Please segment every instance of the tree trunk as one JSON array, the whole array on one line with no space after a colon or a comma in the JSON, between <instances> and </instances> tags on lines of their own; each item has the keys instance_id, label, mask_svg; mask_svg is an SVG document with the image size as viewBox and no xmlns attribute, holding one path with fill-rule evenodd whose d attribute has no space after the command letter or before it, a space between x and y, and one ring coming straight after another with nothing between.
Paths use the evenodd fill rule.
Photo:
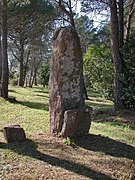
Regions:
<instances>
[{"instance_id":1,"label":"tree trunk","mask_svg":"<svg viewBox=\"0 0 135 180\"><path fill-rule=\"evenodd\" d=\"M35 74L35 83L34 81L36 87L37 85L38 87L37 78L37 71Z\"/></svg>"},{"instance_id":2,"label":"tree trunk","mask_svg":"<svg viewBox=\"0 0 135 180\"><path fill-rule=\"evenodd\" d=\"M20 60L19 58L20 61L19 74L18 86L19 86L23 87L24 85L24 41L22 38L20 41L21 48L20 46Z\"/></svg>"},{"instance_id":3,"label":"tree trunk","mask_svg":"<svg viewBox=\"0 0 135 180\"><path fill-rule=\"evenodd\" d=\"M2 53L1 50L2 52L1 41L1 27L0 29L0 85L1 83L2 70Z\"/></svg>"},{"instance_id":4,"label":"tree trunk","mask_svg":"<svg viewBox=\"0 0 135 180\"><path fill-rule=\"evenodd\" d=\"M119 25L118 21L116 0L109 0L109 4L111 13L111 30L112 46L112 53L114 65L115 74L114 85L114 99L115 109L118 110L123 109L124 107L123 101L122 99L123 89L122 76L122 62L119 49Z\"/></svg>"},{"instance_id":5,"label":"tree trunk","mask_svg":"<svg viewBox=\"0 0 135 180\"><path fill-rule=\"evenodd\" d=\"M33 87L33 86L35 79L35 68L34 70L31 82L31 86L29 87Z\"/></svg>"},{"instance_id":6,"label":"tree trunk","mask_svg":"<svg viewBox=\"0 0 135 180\"><path fill-rule=\"evenodd\" d=\"M28 77L26 77L27 71L27 66L29 61L30 51L29 49L28 52L26 60L24 67L24 81L25 83L25 79Z\"/></svg>"},{"instance_id":7,"label":"tree trunk","mask_svg":"<svg viewBox=\"0 0 135 180\"><path fill-rule=\"evenodd\" d=\"M88 100L89 100L89 98L87 92L86 86L84 84L84 91L85 99Z\"/></svg>"},{"instance_id":8,"label":"tree trunk","mask_svg":"<svg viewBox=\"0 0 135 180\"><path fill-rule=\"evenodd\" d=\"M1 40L1 18L0 20L0 90L1 88L1 83L2 69L2 53ZM1 5L2 5L0 1L0 18L2 14L1 15L2 8L1 10Z\"/></svg>"},{"instance_id":9,"label":"tree trunk","mask_svg":"<svg viewBox=\"0 0 135 180\"><path fill-rule=\"evenodd\" d=\"M37 84L36 85L37 81L36 80L37 68L34 68L34 72L31 85L33 86L34 82L35 84L36 86Z\"/></svg>"},{"instance_id":10,"label":"tree trunk","mask_svg":"<svg viewBox=\"0 0 135 180\"><path fill-rule=\"evenodd\" d=\"M1 96L6 99L8 98L8 84L9 76L8 63L7 48L7 1L5 0L1 0L1 9L2 7L1 16L2 14L1 19L1 34L2 38L1 39L2 55L2 70L1 85Z\"/></svg>"},{"instance_id":11,"label":"tree trunk","mask_svg":"<svg viewBox=\"0 0 135 180\"><path fill-rule=\"evenodd\" d=\"M28 76L26 74L25 81L25 87L28 87Z\"/></svg>"},{"instance_id":12,"label":"tree trunk","mask_svg":"<svg viewBox=\"0 0 135 180\"><path fill-rule=\"evenodd\" d=\"M33 67L30 72L29 81L29 87L32 87L32 83L33 71Z\"/></svg>"},{"instance_id":13,"label":"tree trunk","mask_svg":"<svg viewBox=\"0 0 135 180\"><path fill-rule=\"evenodd\" d=\"M129 37L131 26L131 21L133 17L135 10L135 1L133 0L130 1L130 0L128 2L127 19L126 17L127 21L126 19L125 33L125 41L126 43L129 39Z\"/></svg>"},{"instance_id":14,"label":"tree trunk","mask_svg":"<svg viewBox=\"0 0 135 180\"><path fill-rule=\"evenodd\" d=\"M119 19L119 47L122 48L124 44L124 4L123 0L119 0L119 17L118 15Z\"/></svg>"}]
</instances>

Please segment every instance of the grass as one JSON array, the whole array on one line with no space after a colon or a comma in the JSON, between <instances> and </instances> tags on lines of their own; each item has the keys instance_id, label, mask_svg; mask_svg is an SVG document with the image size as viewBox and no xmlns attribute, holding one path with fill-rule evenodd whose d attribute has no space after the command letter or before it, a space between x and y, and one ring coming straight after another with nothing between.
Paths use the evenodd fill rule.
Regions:
<instances>
[{"instance_id":1,"label":"grass","mask_svg":"<svg viewBox=\"0 0 135 180\"><path fill-rule=\"evenodd\" d=\"M25 88L9 87L9 95L16 97L17 102L13 103L0 99L0 128L1 130L5 124L20 124L25 130L27 137L27 141L20 143L7 143L4 138L2 133L0 131L0 180L29 180L27 179L36 180L52 179L57 180L85 180L89 179L98 180L98 179L103 180L115 179L122 180L128 180L132 179L135 172L135 114L134 110L130 111L125 111L117 113L113 111L113 103L104 99L99 96L90 95L90 100L86 101L87 104L93 107L94 111L93 115L93 119L89 135L85 137L79 138L74 140L74 146L68 146L63 139L49 136L49 122L48 99L48 90L41 87Z\"/></svg>"},{"instance_id":2,"label":"grass","mask_svg":"<svg viewBox=\"0 0 135 180\"><path fill-rule=\"evenodd\" d=\"M40 89L35 87L34 89L30 88L14 88L10 87L9 94L11 96L15 96L17 101L17 103L11 103L7 101L0 99L0 128L2 128L5 124L9 124L11 123L16 124L20 124L25 130L27 135L28 134L32 134L38 132L44 133L48 131L49 124L48 117L48 94L44 89L43 91L41 87Z\"/></svg>"}]
</instances>

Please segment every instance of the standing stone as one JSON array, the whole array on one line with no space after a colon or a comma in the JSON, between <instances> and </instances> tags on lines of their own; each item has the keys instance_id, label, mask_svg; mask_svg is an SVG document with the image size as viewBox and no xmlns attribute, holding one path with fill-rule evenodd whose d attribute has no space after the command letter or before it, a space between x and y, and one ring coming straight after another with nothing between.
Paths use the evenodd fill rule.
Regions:
<instances>
[{"instance_id":1,"label":"standing stone","mask_svg":"<svg viewBox=\"0 0 135 180\"><path fill-rule=\"evenodd\" d=\"M69 136L70 138L70 130L68 130L68 134L66 127L70 127L66 125L70 122L70 126L74 125L74 134L72 129L71 137L72 135L73 137L76 133L79 134L78 129L78 125L71 122L71 118L67 118L66 114L65 116L65 111L76 109L81 107L82 109L85 107L85 103L83 95L84 95L83 69L82 56L81 50L80 43L76 30L72 27L68 26L69 27L60 28L56 31L54 35L52 53L51 72L49 82L49 100L50 122L50 131L52 135L62 133L63 136ZM84 123L85 126L87 124L87 128L82 127L83 129L87 129L87 133L91 123ZM90 114L89 112L89 116L87 112L87 121L91 122L90 121ZM84 119L85 114L83 110L83 116L81 120L83 122L86 118ZM76 119L74 116L74 123L78 117L76 115ZM65 122L64 120L64 115L66 118Z\"/></svg>"}]
</instances>

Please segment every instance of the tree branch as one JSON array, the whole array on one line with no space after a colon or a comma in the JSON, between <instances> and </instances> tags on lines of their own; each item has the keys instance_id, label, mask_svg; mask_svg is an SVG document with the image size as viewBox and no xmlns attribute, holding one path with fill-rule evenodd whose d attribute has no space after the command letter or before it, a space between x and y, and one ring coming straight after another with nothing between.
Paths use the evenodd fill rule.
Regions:
<instances>
[{"instance_id":1,"label":"tree branch","mask_svg":"<svg viewBox=\"0 0 135 180\"><path fill-rule=\"evenodd\" d=\"M20 60L13 51L12 47L10 50L11 50L12 54L15 58L16 59L20 62Z\"/></svg>"},{"instance_id":2,"label":"tree branch","mask_svg":"<svg viewBox=\"0 0 135 180\"><path fill-rule=\"evenodd\" d=\"M20 47L15 39L15 38L10 35L8 35L8 38L13 41L13 42L16 46L19 51L20 49Z\"/></svg>"},{"instance_id":3,"label":"tree branch","mask_svg":"<svg viewBox=\"0 0 135 180\"><path fill-rule=\"evenodd\" d=\"M65 2L62 0L57 1L59 0L55 0L55 1L59 6L60 11L66 14L67 17L69 17L71 25L75 28L75 25L73 15L71 4L71 0L67 1L69 2ZM69 11L65 8L67 7L69 10ZM64 17L63 18L64 20Z\"/></svg>"}]
</instances>

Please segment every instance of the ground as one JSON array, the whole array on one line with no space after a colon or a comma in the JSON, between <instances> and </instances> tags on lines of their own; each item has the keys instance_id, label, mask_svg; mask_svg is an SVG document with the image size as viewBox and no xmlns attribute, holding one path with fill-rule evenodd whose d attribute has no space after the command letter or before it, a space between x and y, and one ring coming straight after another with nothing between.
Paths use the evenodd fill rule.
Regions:
<instances>
[{"instance_id":1,"label":"ground","mask_svg":"<svg viewBox=\"0 0 135 180\"><path fill-rule=\"evenodd\" d=\"M27 140L21 143L7 143L1 131L0 134L0 180L46 180L44 179L53 180L85 180L89 179L98 180L107 180L111 179L126 180L131 180L135 179L134 175L135 171L135 110L129 110L116 113L113 109L113 103L90 93L90 100L85 103L93 107L93 120L90 131L88 136L77 138L79 139L67 140L49 135L49 124L48 101L48 94L47 90L40 87L28 88L20 88L10 87L9 95L16 97L17 103L10 102L0 99L0 129L2 129L4 125L13 123L20 124L24 129L27 136Z\"/></svg>"}]
</instances>

